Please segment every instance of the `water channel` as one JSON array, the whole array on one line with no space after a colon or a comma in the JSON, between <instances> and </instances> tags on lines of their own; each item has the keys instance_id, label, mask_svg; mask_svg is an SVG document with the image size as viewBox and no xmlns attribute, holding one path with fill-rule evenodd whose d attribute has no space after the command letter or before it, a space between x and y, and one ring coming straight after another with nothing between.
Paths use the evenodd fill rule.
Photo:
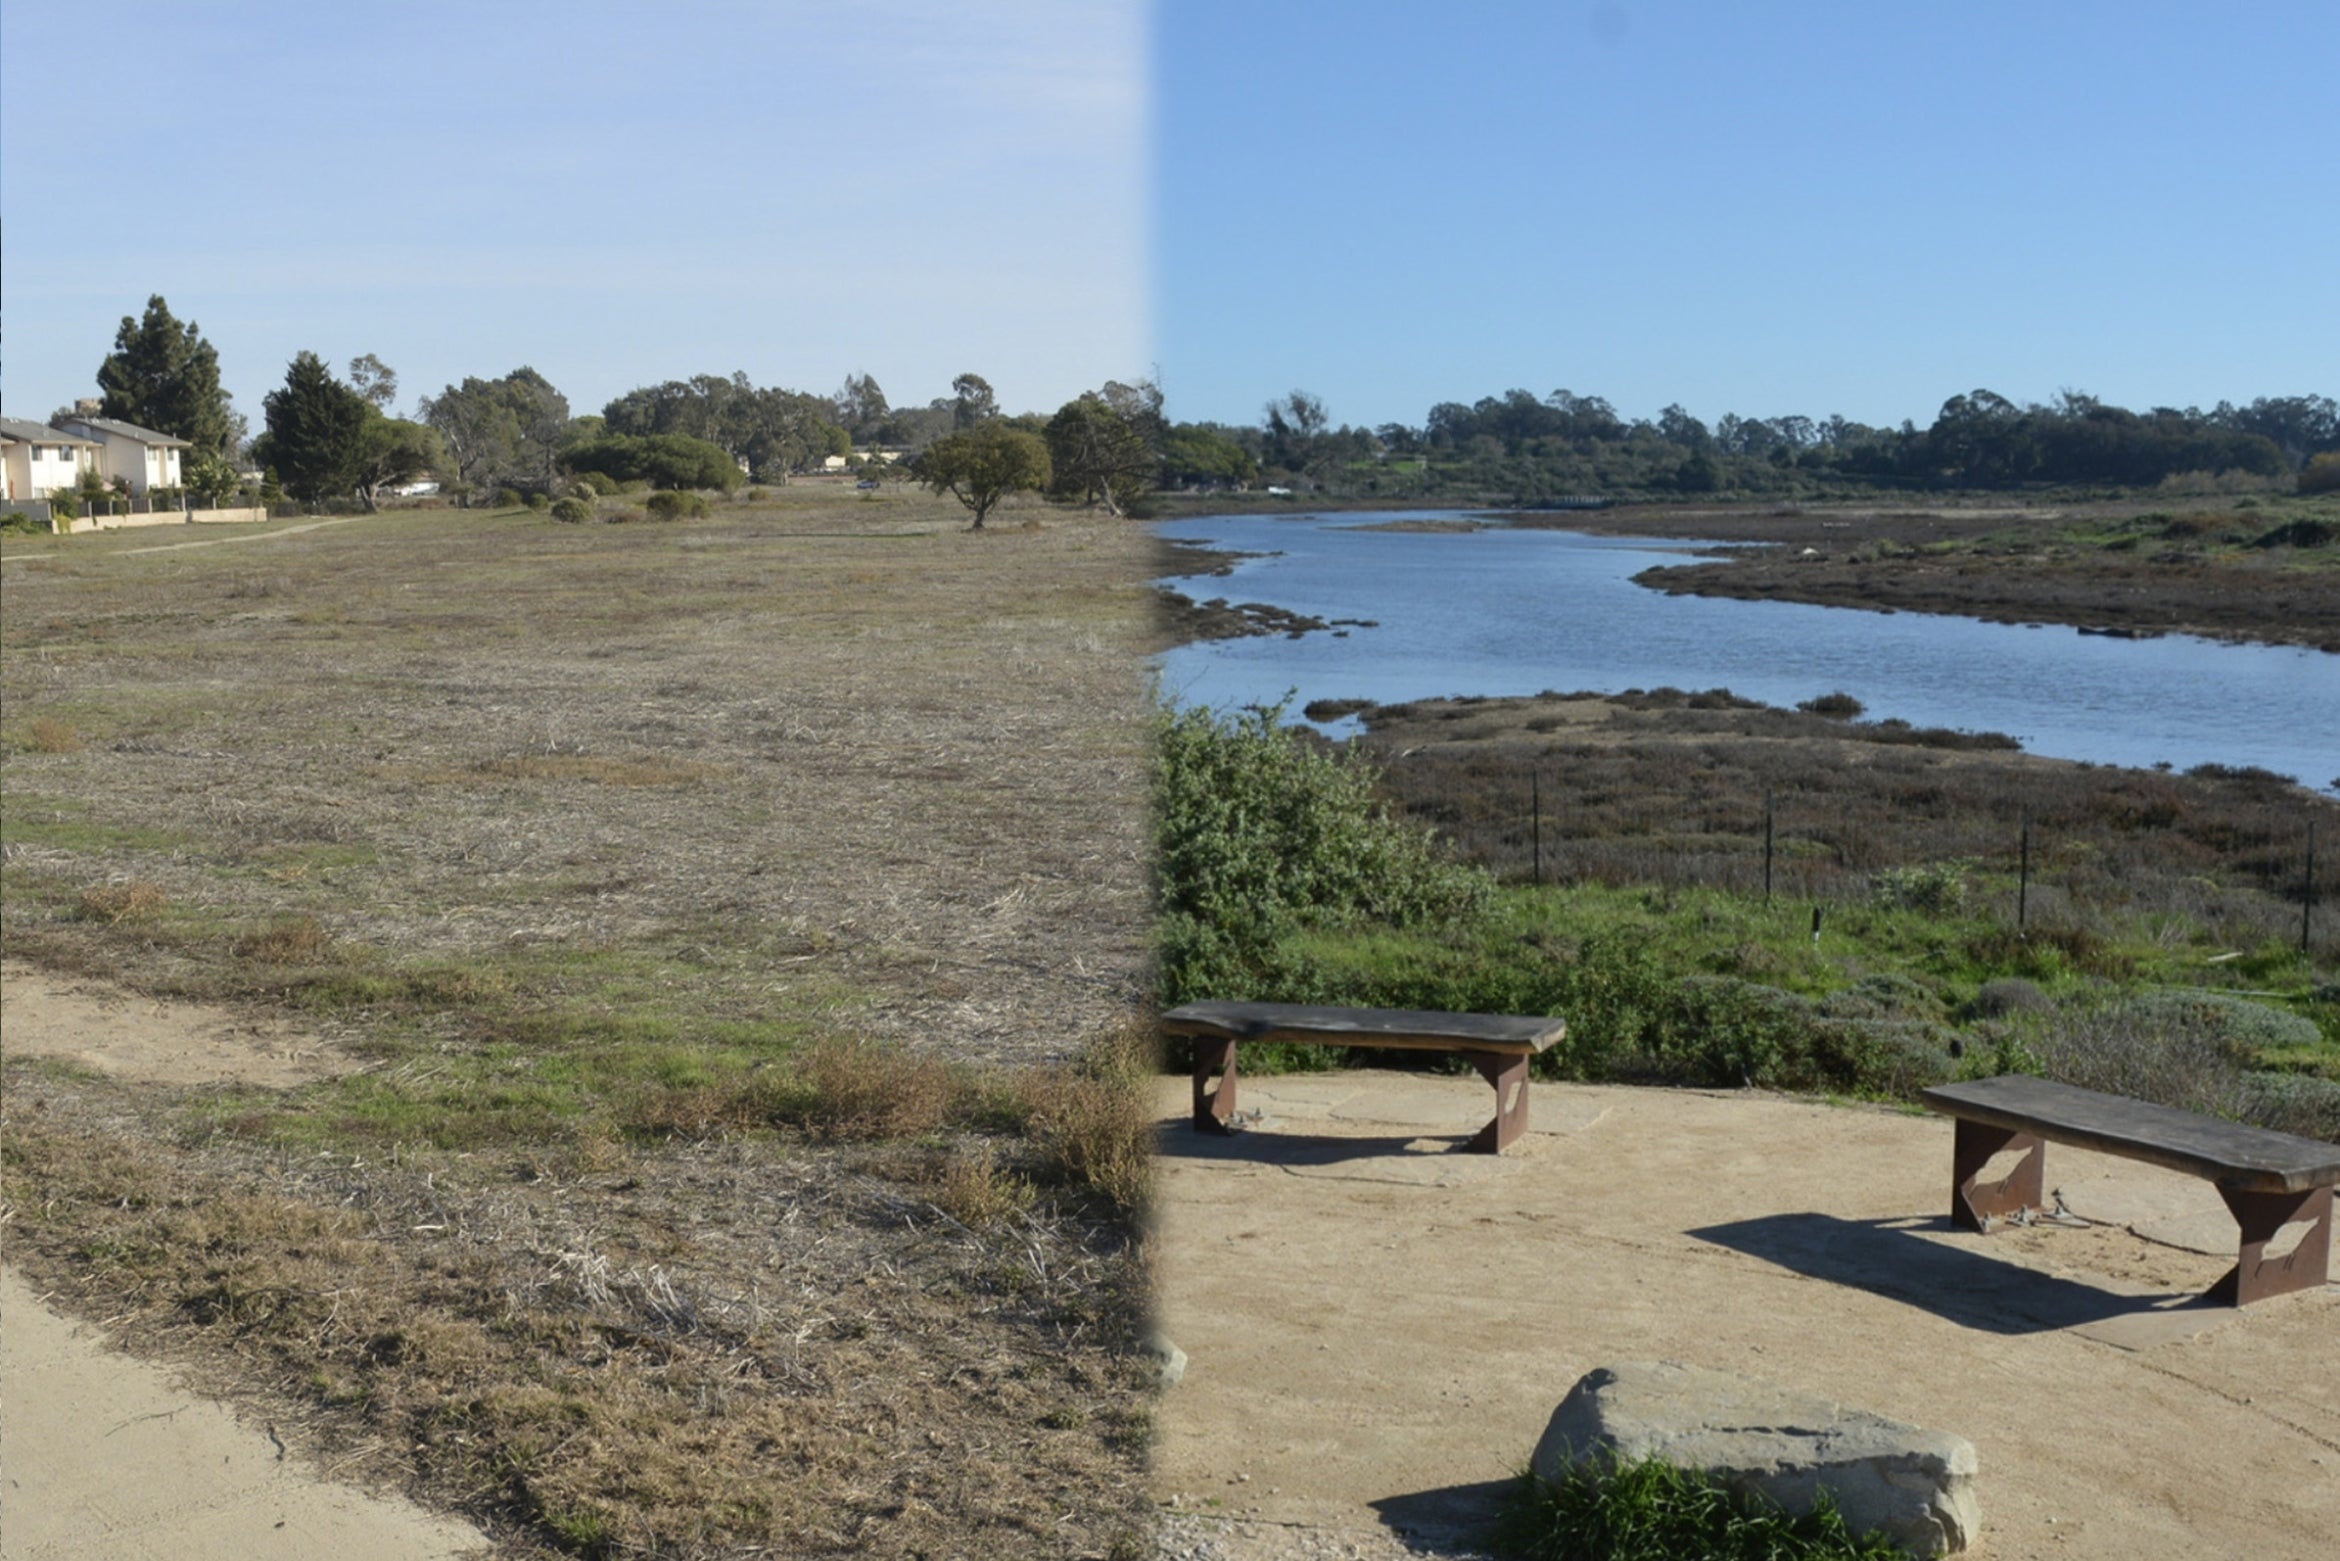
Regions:
<instances>
[{"instance_id":1,"label":"water channel","mask_svg":"<svg viewBox=\"0 0 2340 1561\"><path fill-rule=\"evenodd\" d=\"M1373 621L1373 626L1182 645L1159 658L1161 690L1173 702L1221 707L1338 697L1391 701L1452 695L1718 687L1783 707L1839 689L1861 700L1869 718L2015 735L2031 753L2124 766L2258 765L2329 793L2340 792L2340 656L2303 648L2233 645L2183 635L2136 640L2082 634L2068 626L1995 624L1959 617L1670 595L1631 583L1634 573L1716 544L1605 537L1538 529L1390 530L1391 522L1461 520L1449 513L1208 517L1160 524L1162 536L1249 555L1227 576L1181 577L1164 582L1198 600L1256 601L1315 617Z\"/></svg>"}]
</instances>

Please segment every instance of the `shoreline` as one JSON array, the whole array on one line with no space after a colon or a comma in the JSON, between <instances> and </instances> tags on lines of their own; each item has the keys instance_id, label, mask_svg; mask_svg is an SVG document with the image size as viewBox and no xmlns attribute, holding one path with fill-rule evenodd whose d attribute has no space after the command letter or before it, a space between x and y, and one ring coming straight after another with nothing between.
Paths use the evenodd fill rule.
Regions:
<instances>
[{"instance_id":1,"label":"shoreline","mask_svg":"<svg viewBox=\"0 0 2340 1561\"><path fill-rule=\"evenodd\" d=\"M2254 542L2273 522L2228 499L2135 499L2062 505L1650 504L1549 511L1458 508L1433 512L1441 518L1384 522L1385 529L1456 532L1496 526L1734 545L1728 556L1653 567L1634 578L1646 588L1676 594L1962 617L1988 622L2055 625L2134 638L2184 634L2228 643L2297 646L2340 655L2340 556L2329 546L2295 549ZM1208 558L1210 574L1227 574L1245 554L1165 539L1165 576L1188 579L1181 566ZM1290 509L1232 508L1172 517L1370 515L1402 507L1335 503ZM1240 626L1243 620L1196 613L1175 626L1200 630L1189 641L1288 630ZM1172 585L1164 594L1192 602Z\"/></svg>"}]
</instances>

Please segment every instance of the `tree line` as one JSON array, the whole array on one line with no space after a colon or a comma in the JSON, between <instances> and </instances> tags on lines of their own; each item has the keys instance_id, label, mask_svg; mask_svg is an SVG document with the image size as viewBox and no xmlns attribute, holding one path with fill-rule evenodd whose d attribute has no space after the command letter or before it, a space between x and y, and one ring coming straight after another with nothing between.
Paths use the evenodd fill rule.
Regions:
<instances>
[{"instance_id":1,"label":"tree line","mask_svg":"<svg viewBox=\"0 0 2340 1561\"><path fill-rule=\"evenodd\" d=\"M2044 404L2020 404L1985 389L1950 397L1928 426L1876 427L1837 417L1725 415L1711 426L1674 403L1652 418L1626 419L1602 396L1522 390L1430 407L1421 425L1334 426L1322 399L1299 389L1268 404L1254 426L1169 421L1158 385L1110 381L1046 414L1003 412L989 382L969 372L924 405L894 407L873 377L857 372L827 396L710 373L636 388L581 416L541 373L524 365L497 379L468 378L418 400L412 419L395 416L397 372L371 353L352 360L343 376L304 350L264 401L264 429L254 438L220 384L217 351L156 295L141 318L126 317L98 373L102 413L189 439L188 486L204 496L234 490L239 455L268 468L271 485L303 503L347 498L373 509L385 489L430 473L461 503L510 493L547 495L581 473L668 489L731 489L745 481L780 483L845 456L887 479L908 477L961 499L978 525L1006 495L1028 490L1122 514L1149 492L1240 489L1264 482L1326 493L1533 504L1596 495L1607 498L2165 484L2340 486L2340 409L2329 395L2301 395L2135 412L2071 390Z\"/></svg>"},{"instance_id":2,"label":"tree line","mask_svg":"<svg viewBox=\"0 0 2340 1561\"><path fill-rule=\"evenodd\" d=\"M1952 396L1928 426L1874 427L1842 417L1725 415L1711 426L1674 403L1652 418L1627 420L1606 399L1558 389L1543 397L1517 388L1467 404L1446 401L1431 407L1421 425L1332 426L1319 399L1300 390L1268 405L1255 428L1212 427L1213 432L1246 448L1266 478L1328 491L1417 492L1532 502L1573 496L1648 497L1870 489L1966 490L2062 485L2138 487L2197 477L2212 484L2340 486L2340 408L2329 395L2267 396L2245 404L2132 411L2071 390L2044 404L2020 404L1987 389Z\"/></svg>"}]
</instances>

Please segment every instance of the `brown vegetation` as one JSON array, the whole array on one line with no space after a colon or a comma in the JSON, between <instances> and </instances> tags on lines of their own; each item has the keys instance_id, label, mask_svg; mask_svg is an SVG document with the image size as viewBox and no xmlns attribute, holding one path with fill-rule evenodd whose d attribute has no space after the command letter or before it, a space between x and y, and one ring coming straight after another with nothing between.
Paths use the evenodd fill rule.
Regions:
<instances>
[{"instance_id":1,"label":"brown vegetation","mask_svg":"<svg viewBox=\"0 0 2340 1561\"><path fill-rule=\"evenodd\" d=\"M11 956L158 997L201 997L291 1017L362 1070L292 1091L137 1084L10 1054L3 1117L11 1258L57 1298L256 1401L338 1473L404 1484L490 1524L507 1555L1108 1555L1135 1544L1148 1407L1127 1353L1141 1319L1144 1110L1128 1083L1122 1024L1148 993L1142 815L1150 539L1082 514L971 538L954 507L907 493L872 501L792 491L669 527L567 527L537 516L407 512L243 544L148 551L136 537L8 540L0 665L9 712L4 929Z\"/></svg>"},{"instance_id":2,"label":"brown vegetation","mask_svg":"<svg viewBox=\"0 0 2340 1561\"><path fill-rule=\"evenodd\" d=\"M1989 737L1775 710L1727 694L1659 690L1630 696L1558 695L1368 707L1362 748L1384 768L1384 788L1405 815L1433 825L1466 855L1511 878L1565 882L1695 885L1761 892L1766 802L1772 815L1774 891L1786 897L1847 900L1872 898L1881 872L1939 864L2012 877L2019 869L2029 825L2032 942L2062 934L2091 941L2087 929L2112 919L2197 918L2238 945L2298 938L2307 824L2319 819L2324 841L2340 832L2340 808L2275 776L2207 767L2187 775L2097 767L2024 755ZM2340 918L2326 914L2318 935L2324 958L2340 949Z\"/></svg>"}]
</instances>

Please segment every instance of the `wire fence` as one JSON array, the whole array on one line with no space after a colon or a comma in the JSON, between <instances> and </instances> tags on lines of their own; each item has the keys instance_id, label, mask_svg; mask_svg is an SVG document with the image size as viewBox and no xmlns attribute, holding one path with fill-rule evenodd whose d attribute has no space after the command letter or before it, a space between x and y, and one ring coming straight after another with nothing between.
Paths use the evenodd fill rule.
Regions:
<instances>
[{"instance_id":1,"label":"wire fence","mask_svg":"<svg viewBox=\"0 0 2340 1561\"><path fill-rule=\"evenodd\" d=\"M2190 925L2258 945L2278 938L2325 962L2340 958L2340 928L2326 906L2333 809L2252 783L2236 795L2205 802L2202 790L2146 773L2079 770L2075 782L2017 788L1975 773L1848 789L1734 791L1686 768L1676 790L1584 785L1564 764L1475 763L1391 762L1383 781L1402 814L1435 827L1464 857L1515 883L1703 887L1777 902L1901 904L1920 909L1995 915L2020 934L2044 927L2101 926L2112 917L2143 918L2148 932L2175 939Z\"/></svg>"}]
</instances>

